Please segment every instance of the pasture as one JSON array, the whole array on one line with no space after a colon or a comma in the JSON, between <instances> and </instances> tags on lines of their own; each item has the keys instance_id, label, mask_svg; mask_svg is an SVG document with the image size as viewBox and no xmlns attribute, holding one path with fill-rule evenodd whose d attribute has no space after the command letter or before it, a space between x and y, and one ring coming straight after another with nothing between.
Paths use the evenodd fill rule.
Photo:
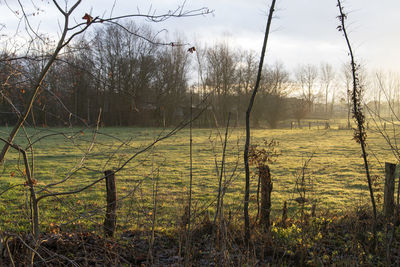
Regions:
<instances>
[{"instance_id":1,"label":"pasture","mask_svg":"<svg viewBox=\"0 0 400 267\"><path fill-rule=\"evenodd\" d=\"M304 128L300 129L252 129L252 144L258 144L262 147L263 140L277 140L281 154L270 167L273 181L272 210L273 217L279 216L284 201L288 201L289 210L293 216L298 205L294 200L299 196L296 186L305 162L310 160L304 174L308 209L313 203L317 204L317 212L338 212L369 201L368 189L359 145L353 140L353 130ZM28 146L27 135L33 145L34 165L34 178L38 180L37 188L45 189L39 195L50 192L63 192L79 189L102 177L105 170L115 170L124 165L130 157L150 144L159 136L166 134L170 130L155 128L100 128L95 135L93 129L65 128L28 128L25 133L21 132L15 143L24 147ZM148 230L156 211L155 228L161 231L169 231L178 224L187 204L190 174L189 129L184 129L175 135L159 142L145 152L138 155L116 174L119 201L118 216L118 230ZM46 198L39 202L42 229L50 230L55 227L70 230L82 229L101 233L105 209L105 182L101 181L92 187L80 193ZM221 168L224 134L225 129L193 129L193 189L192 194L194 211L200 220L209 212L211 219L215 208L218 189L218 172ZM0 230L25 231L29 229L29 190L24 185L24 169L21 157L14 150L10 150L7 159L0 172ZM244 128L230 128L223 179L227 187L224 199L225 213L241 220L244 185L243 156ZM372 173L376 179L375 186L377 190L379 209L383 189L384 161L396 162L387 144L380 134L372 130L368 134L368 150ZM256 200L257 178L253 169L251 201L250 207L252 215L256 215ZM1 127L0 136L4 138L11 129ZM64 179L65 182L50 188L44 186ZM15 185L11 190L3 191Z\"/></svg>"}]
</instances>

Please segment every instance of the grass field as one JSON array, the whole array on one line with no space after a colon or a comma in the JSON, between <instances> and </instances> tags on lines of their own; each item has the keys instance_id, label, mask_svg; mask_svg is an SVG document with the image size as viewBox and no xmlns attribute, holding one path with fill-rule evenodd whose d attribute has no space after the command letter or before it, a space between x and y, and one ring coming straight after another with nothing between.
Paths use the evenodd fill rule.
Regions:
<instances>
[{"instance_id":1,"label":"grass field","mask_svg":"<svg viewBox=\"0 0 400 267\"><path fill-rule=\"evenodd\" d=\"M368 190L359 146L352 138L353 132L349 130L286 129L280 130L258 129L252 131L252 144L261 144L264 139L278 141L281 154L275 163L270 166L274 185L272 194L273 208L273 215L278 216L284 201L288 201L291 212L295 212L297 203L292 200L299 196L296 190L296 179L306 160L313 156L306 171L307 197L311 203L316 203L319 210L339 211L368 201ZM50 192L62 192L80 188L101 177L104 170L118 168L134 154L148 145L158 136L163 134L162 129L152 128L100 128L94 139L93 129L81 131L77 128L27 129L27 134L34 145L34 176L38 181L38 189L49 183L62 180L70 174L70 178L64 183L49 189ZM149 228L153 213L153 188L157 188L157 230L169 230L177 224L186 204L189 185L189 129L184 129L176 135L158 143L148 151L137 156L116 175L119 199L118 224L120 230ZM79 227L95 231L101 231L104 218L105 190L105 183L102 181L91 188L80 193L56 198L47 198L40 202L41 227L48 230L55 225L68 229L79 229ZM215 129L193 129L193 204L197 213L207 210L214 212L218 185L216 165L221 169L222 145L224 130L220 133ZM14 185L20 185L0 195L0 230L19 231L26 231L29 226L28 190L24 185L24 169L21 157L14 151L9 151L6 162L0 171L0 192ZM240 219L243 198L244 178L242 155L244 136L244 129L230 129L224 178L230 181L226 193L224 202L226 211L230 210L233 215ZM372 131L368 133L368 150L373 174L377 179L378 194L382 196L384 169L384 161L396 162L387 144L379 134ZM252 215L256 213L255 195L257 179L252 178ZM28 142L22 131L15 143L26 147ZM0 131L0 136L5 138L11 129L2 127ZM93 142L93 148L87 153Z\"/></svg>"}]
</instances>

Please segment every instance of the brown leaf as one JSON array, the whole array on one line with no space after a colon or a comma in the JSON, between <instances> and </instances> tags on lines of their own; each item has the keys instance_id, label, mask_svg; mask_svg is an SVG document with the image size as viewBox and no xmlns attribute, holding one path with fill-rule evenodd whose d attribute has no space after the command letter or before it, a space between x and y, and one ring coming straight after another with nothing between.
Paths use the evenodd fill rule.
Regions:
<instances>
[{"instance_id":1,"label":"brown leaf","mask_svg":"<svg viewBox=\"0 0 400 267\"><path fill-rule=\"evenodd\" d=\"M195 52L196 50L197 49L193 46L194 47L190 47L187 51L191 53Z\"/></svg>"},{"instance_id":2,"label":"brown leaf","mask_svg":"<svg viewBox=\"0 0 400 267\"><path fill-rule=\"evenodd\" d=\"M85 19L88 26L93 20L93 17L91 16L87 13L85 13L85 15L81 18L84 19Z\"/></svg>"}]
</instances>

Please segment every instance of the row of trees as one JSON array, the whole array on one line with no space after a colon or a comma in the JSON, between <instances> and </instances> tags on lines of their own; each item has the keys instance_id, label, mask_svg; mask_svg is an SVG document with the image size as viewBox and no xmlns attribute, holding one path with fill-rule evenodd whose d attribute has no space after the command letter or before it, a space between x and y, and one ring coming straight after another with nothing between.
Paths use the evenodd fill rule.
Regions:
<instances>
[{"instance_id":1,"label":"row of trees","mask_svg":"<svg viewBox=\"0 0 400 267\"><path fill-rule=\"evenodd\" d=\"M60 55L47 76L33 110L31 122L35 124L59 124L86 123L96 120L100 107L103 111L103 123L107 125L127 125L146 124L150 112L152 120L159 121L161 116L170 122L174 108L184 102L184 94L188 86L188 56L182 46L172 47L160 46L130 33L140 31L143 36L151 37L151 29L139 28L131 22L124 30L119 26L112 26L96 30L91 37L83 38L73 45L68 47L64 54ZM46 58L41 56L46 48L41 48L37 54L34 53L17 60L2 60L2 68L9 71L2 71L3 97L1 104L1 112L7 112L11 103L18 109L25 105L25 90L42 65ZM13 123L13 115L3 116L3 123ZM3 59L16 56L3 53ZM7 82L8 76L12 76L13 82Z\"/></svg>"},{"instance_id":2,"label":"row of trees","mask_svg":"<svg viewBox=\"0 0 400 267\"><path fill-rule=\"evenodd\" d=\"M128 126L132 125L155 126L170 126L190 112L190 93L194 100L193 106L205 99L210 106L199 121L204 126L210 126L216 123L225 123L229 112L236 116L238 122L243 123L250 92L254 85L257 73L258 59L254 52L234 49L224 42L209 46L200 46L188 51L187 46L178 42L167 46L160 46L157 40L151 39L154 34L150 28L131 23L126 25L112 25L95 31L71 45L58 58L43 84L39 96L35 102L29 122L35 125L61 125L86 124L95 122L100 109L102 110L102 124L109 126ZM309 64L300 66L291 74L281 62L267 65L263 72L258 95L255 104L253 122L255 126L259 126L261 120L266 121L270 127L276 128L279 122L290 117L299 121L311 113L328 118L333 115L335 100L339 98L342 106L350 107L350 99L347 94L351 80L348 71L335 71L331 64L323 63L319 66ZM47 58L46 53L50 50L45 47L38 47L27 56L15 59L18 56L4 51L1 55L0 66L1 70L0 125L15 123L18 114L27 103L28 88L33 88L34 79ZM381 90L375 95L381 104ZM133 34L138 32L146 38L140 38ZM395 96L395 91L388 93Z\"/></svg>"}]
</instances>

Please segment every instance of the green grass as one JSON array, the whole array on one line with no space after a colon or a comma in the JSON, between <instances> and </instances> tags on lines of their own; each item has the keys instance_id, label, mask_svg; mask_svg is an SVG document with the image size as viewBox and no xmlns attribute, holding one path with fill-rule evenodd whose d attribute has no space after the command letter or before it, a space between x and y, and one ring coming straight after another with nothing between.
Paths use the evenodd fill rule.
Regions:
<instances>
[{"instance_id":1,"label":"green grass","mask_svg":"<svg viewBox=\"0 0 400 267\"><path fill-rule=\"evenodd\" d=\"M307 197L318 205L320 209L327 208L331 211L340 211L368 201L369 195L359 145L352 140L353 132L346 130L319 130L314 129L252 130L253 144L261 144L263 139L279 141L281 153L276 162L270 166L274 185L272 196L274 216L278 216L284 201L289 201L290 210L294 211L297 203L292 200L299 196L295 189L296 178L304 163L313 152L313 157L306 171L308 186ZM38 188L50 183L62 180L72 170L73 174L69 180L61 185L51 188L51 192L61 192L80 188L101 177L104 170L118 168L136 152L148 145L163 131L155 128L101 128L95 139L94 146L80 168L76 169L93 140L93 130L58 128L48 129L26 129L32 142L39 141L34 144L34 176L38 181ZM157 230L168 230L174 228L184 211L189 184L189 130L185 129L176 135L161 142L145 153L139 155L117 174L118 193L120 200L118 218L119 229L148 229L152 216L153 178L158 183ZM82 228L100 232L104 218L105 184L104 180L91 188L79 194L45 199L40 202L41 229L49 229L54 223L70 230ZM222 144L217 129L193 129L193 204L197 212L208 209L213 213L218 182L215 159L220 167ZM10 150L6 162L0 169L0 192L13 185L22 184L0 196L0 230L25 231L29 228L29 201L27 188L23 186L24 180L22 160L14 150ZM231 210L232 214L240 219L243 198L244 178L242 155L244 136L244 129L231 129L227 150L225 173L226 179L230 178L237 162L238 167L227 190L224 202L226 211ZM368 148L373 175L378 177L378 195L383 191L384 161L396 162L384 140L379 134L372 132L368 134ZM251 214L256 213L255 194L257 179L252 178ZM25 148L28 142L22 131L15 142ZM0 136L4 138L11 129L2 127L0 131ZM42 138L49 134L58 134Z\"/></svg>"}]
</instances>

